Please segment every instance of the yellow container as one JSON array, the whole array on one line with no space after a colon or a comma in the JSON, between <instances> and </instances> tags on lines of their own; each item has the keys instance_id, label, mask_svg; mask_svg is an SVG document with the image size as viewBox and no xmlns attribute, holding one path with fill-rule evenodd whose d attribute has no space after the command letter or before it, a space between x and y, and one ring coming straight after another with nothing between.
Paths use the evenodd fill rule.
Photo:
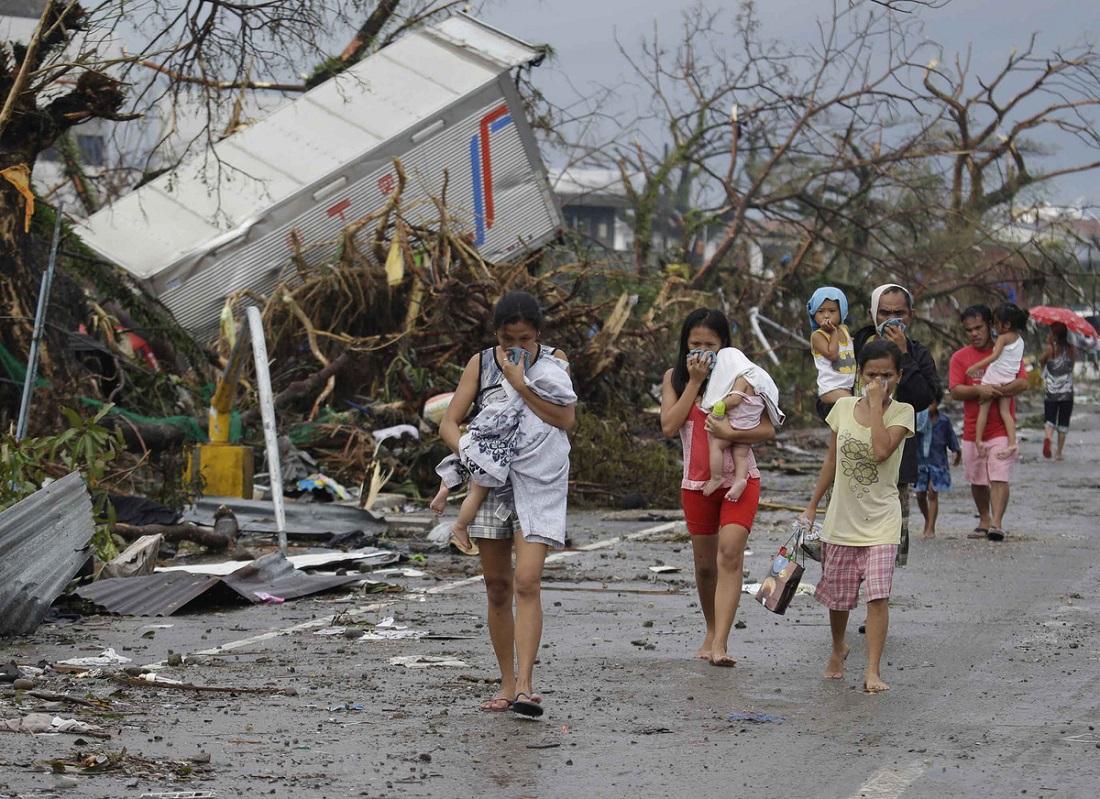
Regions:
<instances>
[{"instance_id":1,"label":"yellow container","mask_svg":"<svg viewBox=\"0 0 1100 799\"><path fill-rule=\"evenodd\" d=\"M248 499L253 497L254 452L251 447L222 443L198 444L187 453L186 476L192 480L197 477L201 478L204 495L237 497Z\"/></svg>"}]
</instances>

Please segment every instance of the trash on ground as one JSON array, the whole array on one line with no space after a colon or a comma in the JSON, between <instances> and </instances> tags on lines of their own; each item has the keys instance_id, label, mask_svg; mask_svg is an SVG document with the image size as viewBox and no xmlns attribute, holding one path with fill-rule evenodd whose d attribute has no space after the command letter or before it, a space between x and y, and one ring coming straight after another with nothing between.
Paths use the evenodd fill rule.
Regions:
<instances>
[{"instance_id":1,"label":"trash on ground","mask_svg":"<svg viewBox=\"0 0 1100 799\"><path fill-rule=\"evenodd\" d=\"M369 573L373 576L382 577L397 577L418 578L427 577L428 573L424 571L412 568L401 568L395 567L393 568L386 568L374 570Z\"/></svg>"},{"instance_id":2,"label":"trash on ground","mask_svg":"<svg viewBox=\"0 0 1100 799\"><path fill-rule=\"evenodd\" d=\"M657 574L675 573L680 571L679 567L667 565L659 565L657 566L652 566L648 567L650 572Z\"/></svg>"},{"instance_id":3,"label":"trash on ground","mask_svg":"<svg viewBox=\"0 0 1100 799\"><path fill-rule=\"evenodd\" d=\"M0 563L0 634L24 634L33 632L44 619L50 607L90 557L89 545L95 530L92 503L80 472L73 472L26 497L0 513L0 549L4 553Z\"/></svg>"},{"instance_id":4,"label":"trash on ground","mask_svg":"<svg viewBox=\"0 0 1100 799\"><path fill-rule=\"evenodd\" d=\"M164 540L163 534L156 534L143 536L130 543L124 551L105 565L99 574L100 578L117 578L147 575L154 571L161 546Z\"/></svg>"},{"instance_id":5,"label":"trash on ground","mask_svg":"<svg viewBox=\"0 0 1100 799\"><path fill-rule=\"evenodd\" d=\"M10 719L0 719L0 732L9 732L35 734L51 734L64 733L78 735L86 735L99 738L111 738L111 733L97 725L72 719L68 719L44 713L32 713L20 718Z\"/></svg>"},{"instance_id":6,"label":"trash on ground","mask_svg":"<svg viewBox=\"0 0 1100 799\"><path fill-rule=\"evenodd\" d=\"M365 710L365 706L361 703L355 702L346 702L340 705L330 706L328 709L329 712L361 712Z\"/></svg>"},{"instance_id":7,"label":"trash on ground","mask_svg":"<svg viewBox=\"0 0 1100 799\"><path fill-rule=\"evenodd\" d=\"M415 440L419 440L420 436L420 432L415 426L408 424L400 424L389 427L372 431L372 436L377 444L381 444L387 440L393 438L400 438L405 436L409 436Z\"/></svg>"},{"instance_id":8,"label":"trash on ground","mask_svg":"<svg viewBox=\"0 0 1100 799\"><path fill-rule=\"evenodd\" d=\"M375 625L374 629L364 634L359 640L371 641L386 640L418 639L427 635L429 631L411 629L406 625L397 624L392 616L387 618Z\"/></svg>"},{"instance_id":9,"label":"trash on ground","mask_svg":"<svg viewBox=\"0 0 1100 799\"><path fill-rule=\"evenodd\" d=\"M255 593L256 598L266 604L282 604L286 601L285 598L273 595L266 592L260 591Z\"/></svg>"},{"instance_id":10,"label":"trash on ground","mask_svg":"<svg viewBox=\"0 0 1100 799\"><path fill-rule=\"evenodd\" d=\"M106 667L124 664L132 662L132 659L118 654L113 648L108 648L97 656L73 658L59 661L57 665L94 668L97 667Z\"/></svg>"},{"instance_id":11,"label":"trash on ground","mask_svg":"<svg viewBox=\"0 0 1100 799\"><path fill-rule=\"evenodd\" d=\"M112 679L122 684L134 687L153 688L160 688L211 693L246 694L279 694L287 696L298 696L298 691L294 688L281 688L273 686L226 686L202 685L174 680L152 672L148 672L136 677L124 674L112 674Z\"/></svg>"},{"instance_id":12,"label":"trash on ground","mask_svg":"<svg viewBox=\"0 0 1100 799\"><path fill-rule=\"evenodd\" d=\"M400 665L412 669L419 669L435 667L446 667L469 668L469 664L456 658L443 656L412 655L414 656L398 656L390 658L389 663L393 665Z\"/></svg>"},{"instance_id":13,"label":"trash on ground","mask_svg":"<svg viewBox=\"0 0 1100 799\"><path fill-rule=\"evenodd\" d=\"M754 723L782 723L786 717L771 714L751 711L736 711L727 715L727 720Z\"/></svg>"},{"instance_id":14,"label":"trash on ground","mask_svg":"<svg viewBox=\"0 0 1100 799\"><path fill-rule=\"evenodd\" d=\"M345 501L352 499L351 495L345 487L330 477L321 473L313 473L297 481L297 489L304 492L323 491L338 500Z\"/></svg>"},{"instance_id":15,"label":"trash on ground","mask_svg":"<svg viewBox=\"0 0 1100 799\"><path fill-rule=\"evenodd\" d=\"M760 589L761 585L759 582L747 582L743 584L742 592L751 596L756 596Z\"/></svg>"}]
</instances>

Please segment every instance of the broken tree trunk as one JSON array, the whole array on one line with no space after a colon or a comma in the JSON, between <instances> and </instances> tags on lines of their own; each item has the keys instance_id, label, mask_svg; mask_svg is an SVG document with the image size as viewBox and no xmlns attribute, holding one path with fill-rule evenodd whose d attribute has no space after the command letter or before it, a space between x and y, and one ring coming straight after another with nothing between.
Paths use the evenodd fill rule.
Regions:
<instances>
[{"instance_id":1,"label":"broken tree trunk","mask_svg":"<svg viewBox=\"0 0 1100 799\"><path fill-rule=\"evenodd\" d=\"M174 542L186 540L216 551L225 550L230 546L231 541L230 537L221 532L188 523L170 525L152 524L142 526L120 523L116 523L111 526L111 532L131 543L146 535L162 535L165 541Z\"/></svg>"}]
</instances>

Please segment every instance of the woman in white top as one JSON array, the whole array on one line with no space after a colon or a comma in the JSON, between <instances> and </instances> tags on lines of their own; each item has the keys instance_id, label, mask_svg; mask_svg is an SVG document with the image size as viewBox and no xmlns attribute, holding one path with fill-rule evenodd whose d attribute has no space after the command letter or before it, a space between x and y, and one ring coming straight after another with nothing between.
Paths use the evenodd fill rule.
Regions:
<instances>
[{"instance_id":1,"label":"woman in white top","mask_svg":"<svg viewBox=\"0 0 1100 799\"><path fill-rule=\"evenodd\" d=\"M1029 316L1028 312L1012 303L1004 303L993 312L993 319L997 337L990 355L976 363L967 370L968 375L975 378L980 376L983 385L1003 386L1015 380L1022 362L1024 351L1023 333ZM1011 412L1012 397L1003 396L997 399L998 409L1008 437L1008 448L998 453L998 457L1004 459L1012 457L1018 450L1015 421ZM983 400L980 404L976 427L976 440L979 451L986 450L983 437L990 410L991 400Z\"/></svg>"}]
</instances>

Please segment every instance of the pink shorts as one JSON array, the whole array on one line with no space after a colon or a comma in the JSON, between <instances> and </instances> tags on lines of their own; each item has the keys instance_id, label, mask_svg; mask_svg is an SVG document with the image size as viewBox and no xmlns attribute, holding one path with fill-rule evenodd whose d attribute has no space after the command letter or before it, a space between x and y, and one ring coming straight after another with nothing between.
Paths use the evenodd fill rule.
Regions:
<instances>
[{"instance_id":1,"label":"pink shorts","mask_svg":"<svg viewBox=\"0 0 1100 799\"><path fill-rule=\"evenodd\" d=\"M971 485L988 486L991 481L1009 483L1018 457L1018 451L1007 458L1001 458L997 456L1008 448L1008 437L1002 436L986 440L985 444L988 448L985 454L979 452L975 442L963 440L961 444L965 478Z\"/></svg>"},{"instance_id":2,"label":"pink shorts","mask_svg":"<svg viewBox=\"0 0 1100 799\"><path fill-rule=\"evenodd\" d=\"M815 598L831 610L851 610L857 606L860 584L864 584L864 598L866 602L890 597L892 587L892 581L898 545L877 545L865 547L849 546L822 543L822 577L815 590Z\"/></svg>"}]
</instances>

